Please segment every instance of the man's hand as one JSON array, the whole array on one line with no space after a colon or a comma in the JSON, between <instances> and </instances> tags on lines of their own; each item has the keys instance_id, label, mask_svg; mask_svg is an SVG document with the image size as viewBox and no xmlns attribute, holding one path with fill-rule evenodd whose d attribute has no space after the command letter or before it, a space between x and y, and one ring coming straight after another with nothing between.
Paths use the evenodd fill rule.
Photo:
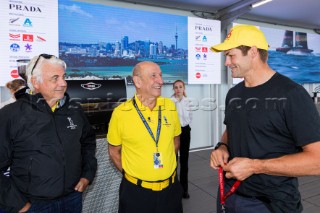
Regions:
<instances>
[{"instance_id":1,"label":"man's hand","mask_svg":"<svg viewBox=\"0 0 320 213\"><path fill-rule=\"evenodd\" d=\"M20 209L19 213L27 212L31 206L31 205L28 201L22 209Z\"/></svg>"},{"instance_id":2,"label":"man's hand","mask_svg":"<svg viewBox=\"0 0 320 213\"><path fill-rule=\"evenodd\" d=\"M219 169L220 166L223 166L228 163L229 153L226 146L221 146L217 149L212 151L211 156L210 162L210 166L214 169Z\"/></svg>"},{"instance_id":3,"label":"man's hand","mask_svg":"<svg viewBox=\"0 0 320 213\"><path fill-rule=\"evenodd\" d=\"M254 161L253 159L246 158L242 158L236 157L238 158L233 158L232 160L228 162L228 164L222 166L223 169L226 173L226 178L233 178L242 181L249 177L255 173L254 170L255 166Z\"/></svg>"},{"instance_id":4,"label":"man's hand","mask_svg":"<svg viewBox=\"0 0 320 213\"><path fill-rule=\"evenodd\" d=\"M85 178L81 178L75 187L75 190L81 192L82 192L86 189L89 184L89 180L88 180Z\"/></svg>"}]
</instances>

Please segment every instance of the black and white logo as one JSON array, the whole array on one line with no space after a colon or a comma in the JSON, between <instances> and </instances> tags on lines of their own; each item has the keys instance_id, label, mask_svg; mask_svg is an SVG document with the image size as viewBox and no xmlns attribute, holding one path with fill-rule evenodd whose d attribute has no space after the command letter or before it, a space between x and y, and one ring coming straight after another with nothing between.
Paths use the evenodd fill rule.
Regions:
<instances>
[{"instance_id":1,"label":"black and white logo","mask_svg":"<svg viewBox=\"0 0 320 213\"><path fill-rule=\"evenodd\" d=\"M93 90L97 89L101 87L101 84L97 84L92 82L88 82L90 83L82 84L81 83L81 87L88 90Z\"/></svg>"},{"instance_id":2,"label":"black and white logo","mask_svg":"<svg viewBox=\"0 0 320 213\"><path fill-rule=\"evenodd\" d=\"M70 118L72 117L67 117L68 120L70 125L66 127L71 129L73 130L76 129L77 125L75 125L72 119Z\"/></svg>"}]
</instances>

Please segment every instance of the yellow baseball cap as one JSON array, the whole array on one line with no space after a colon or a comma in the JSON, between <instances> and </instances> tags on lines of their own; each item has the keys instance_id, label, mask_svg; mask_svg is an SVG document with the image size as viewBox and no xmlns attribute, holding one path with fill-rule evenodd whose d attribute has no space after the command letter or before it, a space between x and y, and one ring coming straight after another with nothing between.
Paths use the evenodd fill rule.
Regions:
<instances>
[{"instance_id":1,"label":"yellow baseball cap","mask_svg":"<svg viewBox=\"0 0 320 213\"><path fill-rule=\"evenodd\" d=\"M268 44L263 32L256 27L251 25L237 25L231 29L229 33L226 37L223 43L215 45L210 48L212 52L219 52L235 48L242 45L252 47L250 46L255 46L259 49L269 50L268 49Z\"/></svg>"}]
</instances>

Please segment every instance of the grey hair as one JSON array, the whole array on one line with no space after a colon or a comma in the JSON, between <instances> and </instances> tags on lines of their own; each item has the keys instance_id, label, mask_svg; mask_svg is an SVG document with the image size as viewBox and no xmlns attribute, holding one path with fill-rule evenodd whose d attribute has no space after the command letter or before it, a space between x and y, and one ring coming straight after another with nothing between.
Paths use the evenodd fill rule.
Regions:
<instances>
[{"instance_id":1,"label":"grey hair","mask_svg":"<svg viewBox=\"0 0 320 213\"><path fill-rule=\"evenodd\" d=\"M34 87L31 80L32 77L35 77L37 82L42 83L43 79L42 76L42 72L45 70L42 70L43 64L48 63L62 66L66 71L67 66L65 62L62 60L54 56L53 56L49 59L45 59L44 57L36 56L34 57L33 57L29 63L26 68L27 84L31 91L35 91ZM32 75L31 73L35 63L36 63L37 59L39 61L34 69Z\"/></svg>"}]
</instances>

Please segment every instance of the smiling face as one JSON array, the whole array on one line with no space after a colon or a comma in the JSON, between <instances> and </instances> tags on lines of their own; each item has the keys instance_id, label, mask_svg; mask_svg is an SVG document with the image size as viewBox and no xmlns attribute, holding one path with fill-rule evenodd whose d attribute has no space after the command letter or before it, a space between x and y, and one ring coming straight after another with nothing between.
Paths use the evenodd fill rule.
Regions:
<instances>
[{"instance_id":1,"label":"smiling face","mask_svg":"<svg viewBox=\"0 0 320 213\"><path fill-rule=\"evenodd\" d=\"M38 81L34 77L32 80L33 85L37 93L41 93L44 98L51 108L58 100L59 100L63 98L67 88L67 84L65 80L65 72L64 68L60 65L56 64L44 63L42 66L42 81Z\"/></svg>"},{"instance_id":2,"label":"smiling face","mask_svg":"<svg viewBox=\"0 0 320 213\"><path fill-rule=\"evenodd\" d=\"M251 68L252 62L250 55L250 49L245 57L242 53L241 50L234 48L232 49L225 51L226 60L225 61L225 66L229 67L231 71L233 79L234 78L244 78Z\"/></svg>"},{"instance_id":3,"label":"smiling face","mask_svg":"<svg viewBox=\"0 0 320 213\"><path fill-rule=\"evenodd\" d=\"M138 66L137 71L134 75L133 79L137 90L137 94L139 95L145 100L153 101L154 100L161 95L161 88L163 84L162 73L160 67L156 64L152 62L141 62Z\"/></svg>"}]
</instances>

